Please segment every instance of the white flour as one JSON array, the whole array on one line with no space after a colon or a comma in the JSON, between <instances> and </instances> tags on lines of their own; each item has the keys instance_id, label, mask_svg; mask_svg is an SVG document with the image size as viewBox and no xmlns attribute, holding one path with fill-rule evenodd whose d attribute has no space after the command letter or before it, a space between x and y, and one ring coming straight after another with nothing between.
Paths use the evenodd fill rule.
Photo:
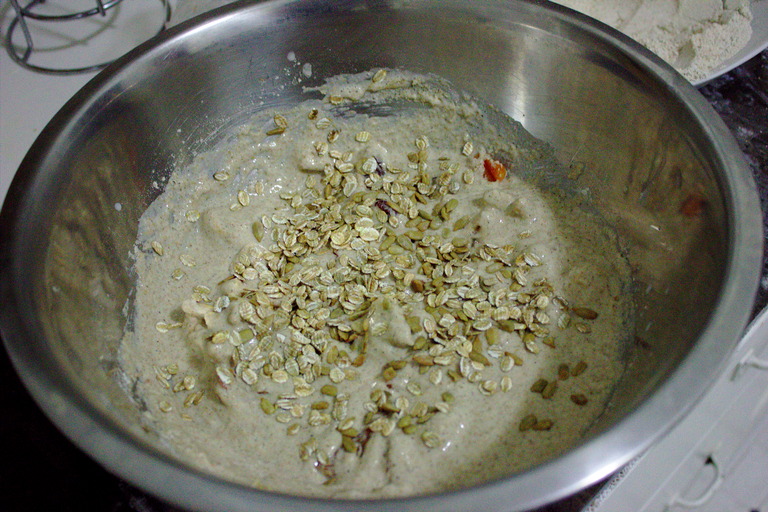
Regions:
<instances>
[{"instance_id":1,"label":"white flour","mask_svg":"<svg viewBox=\"0 0 768 512\"><path fill-rule=\"evenodd\" d=\"M691 82L702 81L721 63L732 56L745 46L751 35L751 24L752 17L749 0L552 0L557 3L582 12L619 30L641 43L673 66Z\"/></svg>"}]
</instances>

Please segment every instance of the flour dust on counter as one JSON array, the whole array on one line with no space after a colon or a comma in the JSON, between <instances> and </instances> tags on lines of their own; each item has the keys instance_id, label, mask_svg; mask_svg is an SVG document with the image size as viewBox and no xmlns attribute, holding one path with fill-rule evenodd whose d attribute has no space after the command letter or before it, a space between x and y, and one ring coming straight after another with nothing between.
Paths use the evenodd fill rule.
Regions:
<instances>
[{"instance_id":1,"label":"flour dust on counter","mask_svg":"<svg viewBox=\"0 0 768 512\"><path fill-rule=\"evenodd\" d=\"M566 187L539 186L538 177L558 174L553 151L512 120L454 90L437 78L381 69L361 74L332 77L302 104L261 113L191 165L174 171L162 194L143 215L135 251L136 294L130 309L132 321L121 347L121 365L132 384L131 393L146 405L145 428L156 433L169 453L208 473L258 488L300 495L351 498L412 496L468 486L521 471L573 448L604 409L622 369L621 349L633 311L626 291L631 275L612 231Z\"/></svg>"}]
</instances>

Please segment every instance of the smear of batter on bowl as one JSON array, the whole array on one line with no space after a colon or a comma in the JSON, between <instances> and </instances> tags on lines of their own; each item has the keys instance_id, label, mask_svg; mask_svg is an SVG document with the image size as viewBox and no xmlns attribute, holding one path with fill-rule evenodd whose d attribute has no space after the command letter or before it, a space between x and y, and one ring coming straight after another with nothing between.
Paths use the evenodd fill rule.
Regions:
<instances>
[{"instance_id":1,"label":"smear of batter on bowl","mask_svg":"<svg viewBox=\"0 0 768 512\"><path fill-rule=\"evenodd\" d=\"M261 114L191 166L174 172L163 192L142 217L135 253L136 289L131 326L121 346L121 362L139 402L146 404L145 428L156 433L168 450L195 467L241 484L294 494L346 498L411 496L467 486L520 471L563 453L577 443L603 410L621 370L621 346L632 310L624 288L629 281L629 268L619 251L614 234L566 188L540 187L540 178L563 174L550 149L509 118L458 93L436 78L383 70L329 79L314 100Z\"/></svg>"}]
</instances>

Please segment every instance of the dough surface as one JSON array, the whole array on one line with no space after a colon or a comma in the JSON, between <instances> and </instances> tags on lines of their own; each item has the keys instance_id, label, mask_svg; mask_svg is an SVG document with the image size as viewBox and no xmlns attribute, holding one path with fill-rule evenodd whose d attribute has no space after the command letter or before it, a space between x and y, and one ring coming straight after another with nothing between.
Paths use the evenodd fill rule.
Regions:
<instances>
[{"instance_id":1,"label":"dough surface","mask_svg":"<svg viewBox=\"0 0 768 512\"><path fill-rule=\"evenodd\" d=\"M382 71L332 78L320 89L321 97L288 109L264 112L189 167L174 172L161 195L142 217L135 253L136 295L130 306L133 323L121 346L121 365L132 384L131 393L146 406L145 421L173 454L202 470L246 485L293 494L347 498L409 496L463 487L523 470L572 448L603 410L621 370L621 347L632 312L624 291L630 274L611 230L582 206L572 190L545 190L535 182L558 167L551 150L512 121L450 90L438 80L404 72Z\"/></svg>"}]
</instances>

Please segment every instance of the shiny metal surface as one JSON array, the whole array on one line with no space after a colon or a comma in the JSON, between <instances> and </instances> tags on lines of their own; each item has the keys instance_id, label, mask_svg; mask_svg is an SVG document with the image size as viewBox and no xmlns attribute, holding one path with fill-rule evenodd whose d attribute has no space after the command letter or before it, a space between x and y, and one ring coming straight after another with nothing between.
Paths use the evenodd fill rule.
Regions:
<instances>
[{"instance_id":1,"label":"shiny metal surface","mask_svg":"<svg viewBox=\"0 0 768 512\"><path fill-rule=\"evenodd\" d=\"M672 70L627 39L565 9L532 1L474 1L445 0L336 2L306 1L232 5L174 28L107 68L64 107L39 137L22 164L0 215L0 331L21 377L44 411L72 440L110 470L166 500L195 510L524 510L552 502L609 475L665 433L681 417L711 383L739 337L749 315L759 273L762 228L755 186L731 134L701 96ZM615 227L636 274L637 331L626 346L627 370L608 409L581 445L555 460L524 473L461 492L398 501L345 503L298 499L235 486L197 472L177 461L136 425L139 412L121 389L114 357L126 320L121 312L133 286L128 255L142 210L158 195L169 171L215 143L224 131L263 107L302 100L302 87L338 73L363 71L380 65L438 74L509 113L536 136L550 143L563 161L584 166L578 187ZM680 198L690 191L704 199L706 207L694 223L680 224ZM288 51L313 65L313 80L297 83L286 70Z\"/></svg>"}]
</instances>

